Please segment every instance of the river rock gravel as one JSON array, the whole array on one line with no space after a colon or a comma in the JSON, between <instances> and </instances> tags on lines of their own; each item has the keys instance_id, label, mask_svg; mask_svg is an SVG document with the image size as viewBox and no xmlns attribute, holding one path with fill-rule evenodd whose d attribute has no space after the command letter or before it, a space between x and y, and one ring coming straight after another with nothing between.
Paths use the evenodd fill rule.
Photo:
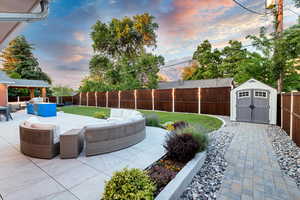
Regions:
<instances>
[{"instance_id":1,"label":"river rock gravel","mask_svg":"<svg viewBox=\"0 0 300 200\"><path fill-rule=\"evenodd\" d=\"M270 126L268 130L268 135L271 139L273 148L276 154L280 168L284 171L285 175L286 174L294 180L299 188L300 188L300 149L291 139L284 130L280 129L279 127L271 126Z\"/></svg>"},{"instance_id":2,"label":"river rock gravel","mask_svg":"<svg viewBox=\"0 0 300 200\"><path fill-rule=\"evenodd\" d=\"M226 151L230 144L235 134L222 130L214 132L209 135L210 141L207 151L207 155L204 163L202 167L199 172L195 175L190 184L183 193L181 197L182 200L196 200L194 199L206 200L210 199L212 200L216 199L216 195L221 185L224 173L227 167L227 163L224 156L225 156Z\"/></svg>"}]
</instances>

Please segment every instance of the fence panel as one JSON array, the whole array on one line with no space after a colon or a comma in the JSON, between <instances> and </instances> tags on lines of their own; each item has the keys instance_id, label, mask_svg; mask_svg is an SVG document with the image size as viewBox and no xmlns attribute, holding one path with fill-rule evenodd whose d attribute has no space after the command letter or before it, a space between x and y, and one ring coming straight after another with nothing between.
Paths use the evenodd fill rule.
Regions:
<instances>
[{"instance_id":1,"label":"fence panel","mask_svg":"<svg viewBox=\"0 0 300 200\"><path fill-rule=\"evenodd\" d=\"M97 92L97 101L98 105L96 106L101 107L106 107L106 92Z\"/></svg>"},{"instance_id":2,"label":"fence panel","mask_svg":"<svg viewBox=\"0 0 300 200\"><path fill-rule=\"evenodd\" d=\"M290 120L291 110L291 94L287 93L289 94L283 94L283 122L282 127L286 132L289 136L290 134L290 122L291 118Z\"/></svg>"},{"instance_id":3,"label":"fence panel","mask_svg":"<svg viewBox=\"0 0 300 200\"><path fill-rule=\"evenodd\" d=\"M300 146L300 92L296 93L294 93L293 114L293 135L293 139L295 143L299 146Z\"/></svg>"},{"instance_id":4,"label":"fence panel","mask_svg":"<svg viewBox=\"0 0 300 200\"><path fill-rule=\"evenodd\" d=\"M63 95L62 100L64 104L72 105L73 103L73 97L71 96L64 96Z\"/></svg>"},{"instance_id":5,"label":"fence panel","mask_svg":"<svg viewBox=\"0 0 300 200\"><path fill-rule=\"evenodd\" d=\"M172 112L172 89L162 89L158 90L155 90L154 94L155 98L155 110L158 110Z\"/></svg>"},{"instance_id":6,"label":"fence panel","mask_svg":"<svg viewBox=\"0 0 300 200\"><path fill-rule=\"evenodd\" d=\"M108 107L114 108L118 108L119 101L118 98L118 91L110 91L112 92L108 92Z\"/></svg>"},{"instance_id":7,"label":"fence panel","mask_svg":"<svg viewBox=\"0 0 300 200\"><path fill-rule=\"evenodd\" d=\"M194 113L198 113L198 88L193 88L189 89L176 89L175 92L174 98L175 108L175 112L183 112Z\"/></svg>"},{"instance_id":8,"label":"fence panel","mask_svg":"<svg viewBox=\"0 0 300 200\"><path fill-rule=\"evenodd\" d=\"M225 115L229 116L230 114L230 94L231 88L229 87L224 87L222 88L203 88L202 87L200 97L201 95L201 113L205 114L220 115Z\"/></svg>"},{"instance_id":9,"label":"fence panel","mask_svg":"<svg viewBox=\"0 0 300 200\"><path fill-rule=\"evenodd\" d=\"M49 102L53 103L57 103L57 98L53 96L49 97L47 98L49 98Z\"/></svg>"},{"instance_id":10,"label":"fence panel","mask_svg":"<svg viewBox=\"0 0 300 200\"><path fill-rule=\"evenodd\" d=\"M88 95L88 106L96 106L96 101L95 92L89 92Z\"/></svg>"},{"instance_id":11,"label":"fence panel","mask_svg":"<svg viewBox=\"0 0 300 200\"><path fill-rule=\"evenodd\" d=\"M120 96L120 107L122 108L135 109L135 100L134 91L132 90L130 91L121 91Z\"/></svg>"},{"instance_id":12,"label":"fence panel","mask_svg":"<svg viewBox=\"0 0 300 200\"><path fill-rule=\"evenodd\" d=\"M87 104L87 93L86 92L82 92L81 95L81 104L80 105L86 106Z\"/></svg>"},{"instance_id":13,"label":"fence panel","mask_svg":"<svg viewBox=\"0 0 300 200\"><path fill-rule=\"evenodd\" d=\"M73 104L75 105L79 105L79 100L80 96L79 98L79 93L73 96Z\"/></svg>"},{"instance_id":14,"label":"fence panel","mask_svg":"<svg viewBox=\"0 0 300 200\"><path fill-rule=\"evenodd\" d=\"M145 89L143 90L137 90L136 94L137 96L137 109L152 110L152 90Z\"/></svg>"}]
</instances>

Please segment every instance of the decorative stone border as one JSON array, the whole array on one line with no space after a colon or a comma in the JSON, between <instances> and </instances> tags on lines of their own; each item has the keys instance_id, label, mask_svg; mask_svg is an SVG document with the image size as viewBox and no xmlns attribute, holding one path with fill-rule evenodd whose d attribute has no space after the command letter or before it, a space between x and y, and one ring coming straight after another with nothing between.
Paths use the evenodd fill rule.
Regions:
<instances>
[{"instance_id":1,"label":"decorative stone border","mask_svg":"<svg viewBox=\"0 0 300 200\"><path fill-rule=\"evenodd\" d=\"M180 171L172 181L168 183L166 187L161 191L155 199L156 200L172 200L179 199L182 194L186 188L190 183L203 164L205 160L206 156L206 152L198 152L195 157L185 165L183 169L181 170Z\"/></svg>"}]
</instances>

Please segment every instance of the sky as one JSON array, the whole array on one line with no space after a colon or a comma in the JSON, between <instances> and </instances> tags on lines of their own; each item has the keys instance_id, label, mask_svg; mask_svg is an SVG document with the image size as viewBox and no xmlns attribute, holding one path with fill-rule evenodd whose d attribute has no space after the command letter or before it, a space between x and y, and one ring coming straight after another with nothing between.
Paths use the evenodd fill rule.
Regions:
<instances>
[{"instance_id":1,"label":"sky","mask_svg":"<svg viewBox=\"0 0 300 200\"><path fill-rule=\"evenodd\" d=\"M231 0L52 0L50 8L50 13L47 19L39 22L31 23L21 32L34 47L34 54L38 58L41 68L51 76L54 85L64 85L75 88L79 86L82 79L89 74L88 63L93 55L93 51L91 47L92 42L89 35L91 31L91 27L98 19L104 22L108 22L113 18L121 18L125 16L131 16L147 12L154 16L156 21L160 26L157 32L157 47L154 51L155 54L164 56L166 62L173 60L179 60L183 58L190 57L201 42L207 39L212 43L215 48L221 48L225 46L229 40L239 40L245 45L251 43L244 38L250 34L258 34L260 26L266 26L270 27L272 19L271 15L259 15L248 12L237 5ZM296 9L292 4L290 0L285 0L284 22L285 28L296 23L297 19L297 15L287 9L300 13L300 9ZM264 13L264 0L238 0L242 3L253 10Z\"/></svg>"}]
</instances>

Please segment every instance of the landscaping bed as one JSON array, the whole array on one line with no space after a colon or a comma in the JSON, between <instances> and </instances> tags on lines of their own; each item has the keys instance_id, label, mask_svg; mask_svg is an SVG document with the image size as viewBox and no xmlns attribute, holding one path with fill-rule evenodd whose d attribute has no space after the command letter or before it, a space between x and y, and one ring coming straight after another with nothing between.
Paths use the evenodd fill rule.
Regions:
<instances>
[{"instance_id":1,"label":"landscaping bed","mask_svg":"<svg viewBox=\"0 0 300 200\"><path fill-rule=\"evenodd\" d=\"M156 181L156 190L154 193L155 198L165 187L169 182L175 178L175 177L179 172L186 164L186 162L180 162L174 161L169 158L165 156L160 159L147 168L145 170L150 177L155 183Z\"/></svg>"},{"instance_id":2,"label":"landscaping bed","mask_svg":"<svg viewBox=\"0 0 300 200\"><path fill-rule=\"evenodd\" d=\"M161 126L169 131L166 137L163 147L165 148L166 154L144 170L132 169L125 169L115 173L111 180L106 183L104 195L104 199L156 199L161 200L179 198L185 188L190 182L204 161L205 156L204 152L208 144L208 138L206 133L201 132L202 129L197 128L184 121L169 122L161 124L158 117L148 116L146 119L146 125ZM130 181L131 180L137 180L138 183Z\"/></svg>"}]
</instances>

